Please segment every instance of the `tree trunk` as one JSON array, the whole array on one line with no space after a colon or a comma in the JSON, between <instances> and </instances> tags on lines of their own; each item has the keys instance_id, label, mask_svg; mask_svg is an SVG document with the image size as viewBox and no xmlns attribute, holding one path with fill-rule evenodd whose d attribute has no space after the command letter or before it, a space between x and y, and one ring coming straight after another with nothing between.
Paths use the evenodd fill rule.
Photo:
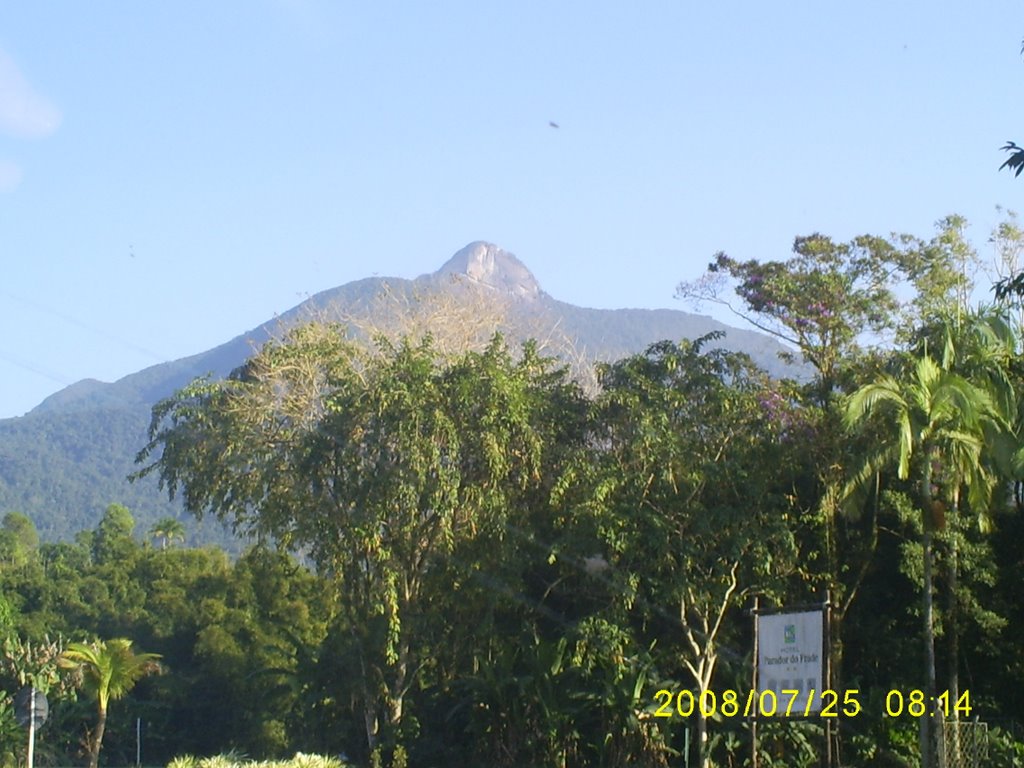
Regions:
<instances>
[{"instance_id":1,"label":"tree trunk","mask_svg":"<svg viewBox=\"0 0 1024 768\"><path fill-rule=\"evenodd\" d=\"M958 544L955 537L951 547L949 573L947 604L948 618L950 636L949 641L949 679L948 683L949 697L951 705L959 698L959 675L958 671L959 643L959 632L958 601L956 593L958 585ZM951 706L951 717L956 720L956 709Z\"/></svg>"},{"instance_id":2,"label":"tree trunk","mask_svg":"<svg viewBox=\"0 0 1024 768\"><path fill-rule=\"evenodd\" d=\"M105 730L105 725L107 717L107 711L105 707L98 708L98 716L96 728L90 747L90 753L89 768L97 768L99 755Z\"/></svg>"},{"instance_id":3,"label":"tree trunk","mask_svg":"<svg viewBox=\"0 0 1024 768\"><path fill-rule=\"evenodd\" d=\"M922 768L936 768L935 756L936 736L938 732L934 709L930 703L934 701L936 686L936 673L934 639L933 598L933 537L930 527L931 522L927 520L923 540L923 566L924 570L923 613L926 667L925 672L926 679L925 694L926 709L923 715L922 742L921 746Z\"/></svg>"},{"instance_id":4,"label":"tree trunk","mask_svg":"<svg viewBox=\"0 0 1024 768\"><path fill-rule=\"evenodd\" d=\"M959 697L959 635L958 576L958 558L960 523L959 514L959 489L955 489L953 498L951 519L947 529L951 532L947 587L947 604L949 643L948 682L948 700L951 711L950 716L953 722L951 751L955 760L959 758L959 739L958 714L955 705Z\"/></svg>"},{"instance_id":5,"label":"tree trunk","mask_svg":"<svg viewBox=\"0 0 1024 768\"><path fill-rule=\"evenodd\" d=\"M353 625L351 633L357 647L358 656L360 667L360 685L362 696L363 717L365 733L367 742L368 751L371 755L377 745L379 732L379 720L375 698L371 695L369 677L362 640L356 633Z\"/></svg>"},{"instance_id":6,"label":"tree trunk","mask_svg":"<svg viewBox=\"0 0 1024 768\"><path fill-rule=\"evenodd\" d=\"M713 607L709 605L703 610L695 610L693 618L700 623L700 631L696 633L688 622L688 605L695 606L699 604L692 592L685 590L680 598L679 618L684 630L684 636L694 655L695 661L684 659L683 664L689 671L697 684L696 720L697 732L693 749L697 757L696 765L700 768L706 768L711 764L706 744L707 738L706 720L700 712L700 694L710 688L718 656L715 646L727 610L737 589L738 582L736 574L741 561L737 560L732 563L725 591Z\"/></svg>"},{"instance_id":7,"label":"tree trunk","mask_svg":"<svg viewBox=\"0 0 1024 768\"><path fill-rule=\"evenodd\" d=\"M387 721L390 730L395 730L400 724L403 716L404 700L405 672L404 668L397 671L395 679L393 680L392 687L388 694L386 703Z\"/></svg>"},{"instance_id":8,"label":"tree trunk","mask_svg":"<svg viewBox=\"0 0 1024 768\"><path fill-rule=\"evenodd\" d=\"M707 768L710 764L710 757L707 747L708 736L707 727L707 722L700 705L700 694L710 689L711 682L718 655L710 651L700 661L698 679L698 698L695 709L696 723L693 743L691 749L695 758L694 763L698 768Z\"/></svg>"},{"instance_id":9,"label":"tree trunk","mask_svg":"<svg viewBox=\"0 0 1024 768\"><path fill-rule=\"evenodd\" d=\"M363 717L368 750L371 754L377 745L378 737L379 724L375 705L364 688Z\"/></svg>"},{"instance_id":10,"label":"tree trunk","mask_svg":"<svg viewBox=\"0 0 1024 768\"><path fill-rule=\"evenodd\" d=\"M413 657L412 652L408 620L401 625L395 663L386 671L392 676L386 692L385 708L387 731L386 736L390 746L397 737L398 729L402 721L404 710L404 698L409 686L411 661ZM412 597L407 589L404 601L399 604L399 615L406 618L409 614Z\"/></svg>"},{"instance_id":11,"label":"tree trunk","mask_svg":"<svg viewBox=\"0 0 1024 768\"><path fill-rule=\"evenodd\" d=\"M922 768L935 768L935 736L937 729L931 704L934 700L936 684L933 606L933 548L932 491L933 461L937 453L932 446L923 452L925 456L924 472L921 488L923 537L922 542L923 572L923 636L925 648L925 695L926 709L922 716L922 725L920 735L920 744Z\"/></svg>"}]
</instances>

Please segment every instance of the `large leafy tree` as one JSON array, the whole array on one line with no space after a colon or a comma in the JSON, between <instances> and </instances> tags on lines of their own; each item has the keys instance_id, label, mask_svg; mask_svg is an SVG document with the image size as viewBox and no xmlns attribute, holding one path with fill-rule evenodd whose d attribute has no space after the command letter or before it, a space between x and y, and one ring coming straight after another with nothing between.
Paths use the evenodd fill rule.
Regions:
<instances>
[{"instance_id":1,"label":"large leafy tree","mask_svg":"<svg viewBox=\"0 0 1024 768\"><path fill-rule=\"evenodd\" d=\"M109 504L97 527L92 541L93 558L99 564L120 562L130 558L135 553L135 546L132 538L135 526L134 517L128 508L120 504Z\"/></svg>"},{"instance_id":2,"label":"large leafy tree","mask_svg":"<svg viewBox=\"0 0 1024 768\"><path fill-rule=\"evenodd\" d=\"M80 672L83 688L94 696L97 704L97 720L89 744L89 768L97 768L99 756L106 725L109 702L121 698L129 692L142 677L159 669L157 653L137 653L133 650L131 641L125 638L117 638L112 640L89 643L70 643L60 658L61 667Z\"/></svg>"},{"instance_id":3,"label":"large leafy tree","mask_svg":"<svg viewBox=\"0 0 1024 768\"><path fill-rule=\"evenodd\" d=\"M928 241L908 235L896 235L886 238L866 234L842 243L820 233L795 238L789 259L740 261L723 252L716 254L702 279L678 284L677 296L699 303L707 301L724 306L739 317L795 347L818 374L813 399L827 405L866 341L889 338L970 290L966 266L976 258L964 235L967 221L953 214L937 222L935 235ZM907 298L896 289L902 284L910 286ZM737 306L730 300L729 287L741 303Z\"/></svg>"},{"instance_id":4,"label":"large leafy tree","mask_svg":"<svg viewBox=\"0 0 1024 768\"><path fill-rule=\"evenodd\" d=\"M598 402L591 447L565 477L563 487L572 525L594 530L599 559L591 558L597 576L616 586L614 604L623 624L643 627L641 637L656 642L662 674L678 675L699 691L711 690L728 614L754 586L767 590L795 566L794 545L780 488L784 488L784 473L775 461L782 453L778 441L789 439L772 419L770 403L776 393L744 356L704 348L713 338L697 342L663 343L603 369L601 379L604 391ZM702 766L707 760L705 722L698 718L697 750Z\"/></svg>"},{"instance_id":5,"label":"large leafy tree","mask_svg":"<svg viewBox=\"0 0 1024 768\"><path fill-rule=\"evenodd\" d=\"M723 305L742 318L794 347L814 371L813 381L786 397L798 408L809 427L804 439L806 476L793 491L802 512L804 546L823 554L810 566L833 598L831 664L834 683L843 684L844 622L869 571L877 543L877 516L853 517L840 514L839 493L844 481L844 468L856 459L843 428L839 395L856 387L879 362L872 348L905 337L907 329L917 327L919 319L961 299L968 290L967 266L975 256L964 236L966 220L951 215L937 222L935 235L928 240L908 235L876 236L864 234L844 243L818 233L796 238L788 259L743 261L718 252L702 279L679 284L676 295L699 302L709 301Z\"/></svg>"},{"instance_id":6,"label":"large leafy tree","mask_svg":"<svg viewBox=\"0 0 1024 768\"><path fill-rule=\"evenodd\" d=\"M676 296L701 302L709 301L723 305L748 322L797 348L818 373L818 396L827 400L836 384L840 367L854 349L862 332L882 332L891 322L897 306L890 288L895 248L882 238L862 237L850 243L837 243L827 236L817 233L794 240L792 257L784 261L740 261L722 252L716 254L704 277L695 282L679 284ZM730 281L743 306L734 307L725 291Z\"/></svg>"},{"instance_id":7,"label":"large leafy tree","mask_svg":"<svg viewBox=\"0 0 1024 768\"><path fill-rule=\"evenodd\" d=\"M500 532L513 498L541 478L547 401L551 392L571 386L528 346L517 359L497 337L485 350L442 360L429 340L386 342L371 350L346 341L336 328L312 324L296 330L280 342L268 344L226 382L197 382L155 407L150 444L142 455L172 494L181 491L187 508L199 515L213 514L244 532L305 552L338 587L343 624L348 628L355 673L354 694L360 705L368 749L376 748L382 735L392 739L403 721L407 693L414 688L430 655L417 634L417 623L429 600L426 576L461 543L485 532Z\"/></svg>"},{"instance_id":8,"label":"large leafy tree","mask_svg":"<svg viewBox=\"0 0 1024 768\"><path fill-rule=\"evenodd\" d=\"M39 546L39 536L33 523L26 515L16 512L8 512L0 522L0 562L16 566L22 566L29 562L36 554Z\"/></svg>"}]
</instances>

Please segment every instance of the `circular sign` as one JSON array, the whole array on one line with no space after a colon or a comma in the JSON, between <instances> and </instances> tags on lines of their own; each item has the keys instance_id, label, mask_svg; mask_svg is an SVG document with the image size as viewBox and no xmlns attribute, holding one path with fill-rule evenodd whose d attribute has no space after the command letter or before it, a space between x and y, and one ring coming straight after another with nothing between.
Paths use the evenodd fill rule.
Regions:
<instances>
[{"instance_id":1,"label":"circular sign","mask_svg":"<svg viewBox=\"0 0 1024 768\"><path fill-rule=\"evenodd\" d=\"M45 723L48 716L48 702L43 692L30 686L26 686L19 691L14 700L15 718L19 725L27 728L31 722L35 730Z\"/></svg>"}]
</instances>

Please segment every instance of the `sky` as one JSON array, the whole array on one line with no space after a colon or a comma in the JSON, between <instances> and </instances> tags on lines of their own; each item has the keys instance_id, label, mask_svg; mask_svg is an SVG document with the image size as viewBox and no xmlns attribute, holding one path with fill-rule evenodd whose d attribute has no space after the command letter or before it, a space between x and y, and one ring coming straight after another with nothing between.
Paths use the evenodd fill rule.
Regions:
<instances>
[{"instance_id":1,"label":"sky","mask_svg":"<svg viewBox=\"0 0 1024 768\"><path fill-rule=\"evenodd\" d=\"M673 297L679 281L697 279L717 250L741 259L786 259L795 236L820 232L842 241L864 233L931 235L938 218L963 214L982 256L992 227L1024 198L1024 180L999 169L1006 140L1024 143L1024 9L1019 2L872 1L830 2L527 0L352 3L340 0L101 2L7 3L0 11L0 325L0 418L23 414L55 391L83 378L111 381L159 362L205 351L289 309L310 295L370 275L410 278L433 271L469 242L486 239L517 255L554 298L589 307L692 308Z\"/></svg>"}]
</instances>

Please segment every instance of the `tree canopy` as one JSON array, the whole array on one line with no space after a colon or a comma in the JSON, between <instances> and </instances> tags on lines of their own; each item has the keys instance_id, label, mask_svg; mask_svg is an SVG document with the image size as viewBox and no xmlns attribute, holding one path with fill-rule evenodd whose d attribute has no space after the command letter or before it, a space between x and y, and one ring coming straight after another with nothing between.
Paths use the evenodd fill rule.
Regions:
<instances>
[{"instance_id":1,"label":"tree canopy","mask_svg":"<svg viewBox=\"0 0 1024 768\"><path fill-rule=\"evenodd\" d=\"M187 508L198 514L213 514L247 533L270 538L311 558L334 583L351 626L360 628L354 641L361 671L360 690L368 748L376 748L383 727L390 739L403 719L403 702L425 660L415 641L415 617L421 612L426 574L468 539L501 530L515 496L540 480L552 396L571 394L572 385L528 344L516 360L497 336L485 350L448 358L439 356L428 337L393 344L382 339L373 351L348 342L335 328L310 325L279 343L268 344L227 382L199 382L156 408L147 457L159 449L159 458L149 466L172 494L182 489Z\"/></svg>"},{"instance_id":2,"label":"tree canopy","mask_svg":"<svg viewBox=\"0 0 1024 768\"><path fill-rule=\"evenodd\" d=\"M241 554L185 545L179 518L146 521L137 537L134 509L110 503L96 526L62 542L47 541L24 514L8 513L0 527L0 762L16 762L20 742L7 695L31 679L52 693L51 724L40 743L58 761L73 759L82 721L97 721L97 690L75 701L75 652L94 648L95 638L118 638L159 655L168 674L141 678L105 716L102 748L110 763L133 760L135 717L142 721L147 763L234 749L259 757L309 752L345 753L354 765L596 765L743 764L752 746L747 722L722 711L684 716L687 695L723 703L730 692L742 699L750 684L752 598L772 607L830 600L830 686L856 692L864 714L831 729L831 751L843 765L909 764L941 754L912 717L867 717L885 709L885 691L939 691L943 669L951 706L946 755L960 747L958 720L988 722L992 764L1008 764L1019 745L1000 727L1024 706L1019 636L1024 623L1019 573L1022 489L1020 316L1006 307L969 307L970 268L976 256L961 218L951 216L930 237L798 238L792 256L767 262L716 257L717 275L736 285L736 310L784 336L816 366L813 381L776 381L744 356L722 350L718 336L667 341L599 366L585 387L531 344L512 350L498 337L480 345L478 321L460 343L459 334L346 338L337 327L312 323L264 346L226 380L197 379L155 408L140 469L200 518L222 521L254 542ZM826 746L820 721L777 718L757 725L761 765L815 766ZM1020 246L1010 219L994 244L1007 269Z\"/></svg>"}]
</instances>

